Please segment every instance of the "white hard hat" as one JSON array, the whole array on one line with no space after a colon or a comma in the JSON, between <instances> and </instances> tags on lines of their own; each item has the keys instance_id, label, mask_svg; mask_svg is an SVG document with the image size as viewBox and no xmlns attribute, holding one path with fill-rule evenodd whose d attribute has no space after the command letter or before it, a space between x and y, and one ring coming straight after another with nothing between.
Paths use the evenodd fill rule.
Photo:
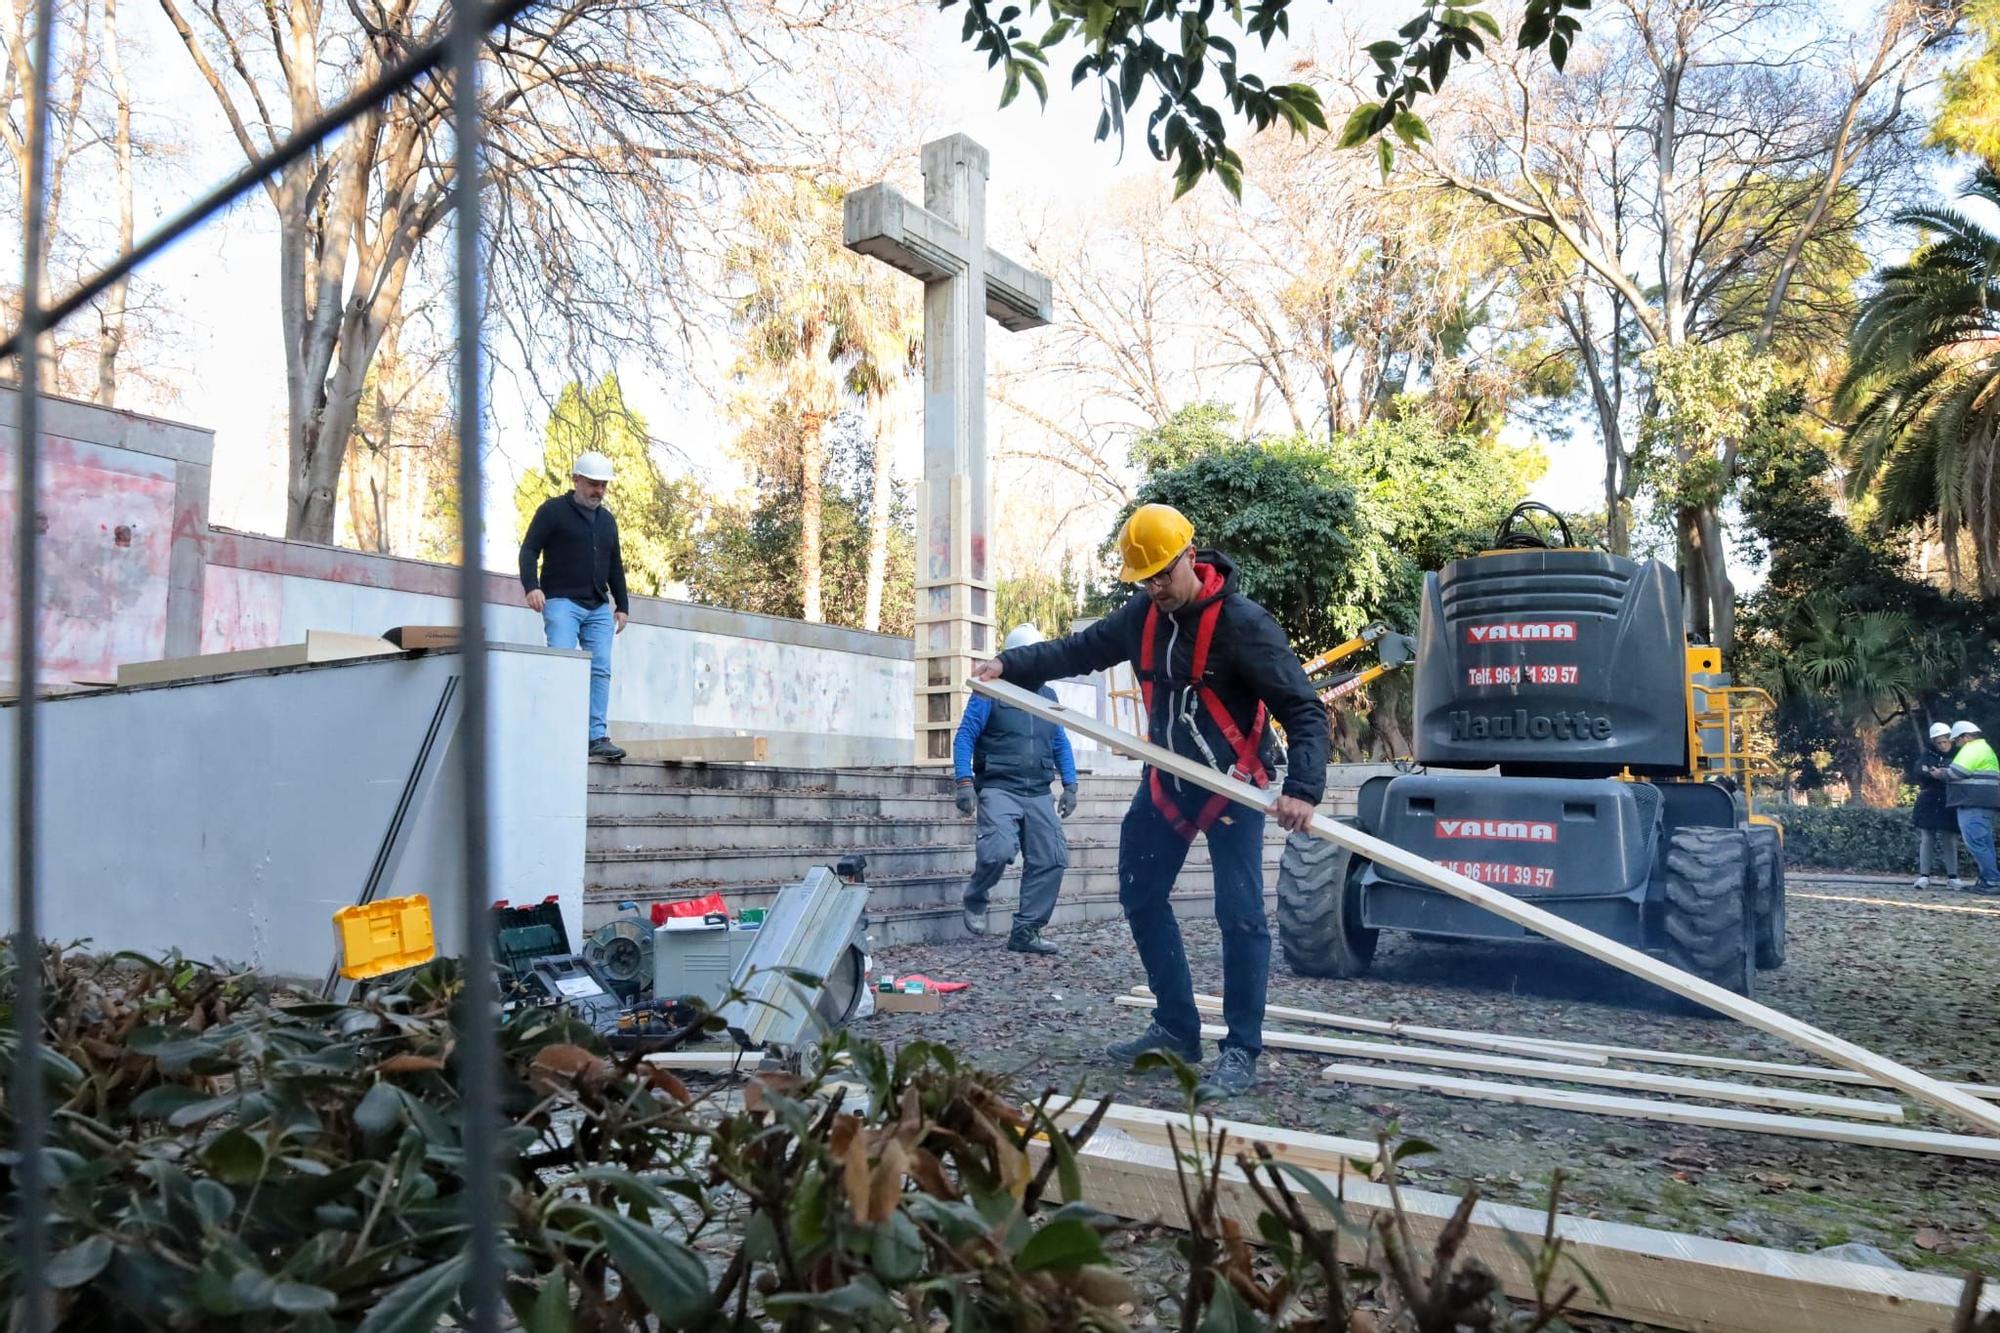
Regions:
<instances>
[{"instance_id":1,"label":"white hard hat","mask_svg":"<svg viewBox=\"0 0 2000 1333\"><path fill-rule=\"evenodd\" d=\"M1949 730L1949 736L1955 740L1968 735L1980 734L1980 727L1966 720L1960 720L1953 723Z\"/></svg>"},{"instance_id":2,"label":"white hard hat","mask_svg":"<svg viewBox=\"0 0 2000 1333\"><path fill-rule=\"evenodd\" d=\"M590 480L609 482L613 479L613 466L608 457L598 451L586 451L578 456L571 470L572 476L579 476Z\"/></svg>"},{"instance_id":3,"label":"white hard hat","mask_svg":"<svg viewBox=\"0 0 2000 1333\"><path fill-rule=\"evenodd\" d=\"M1928 734L1932 740L1950 735L1951 729L1945 722L1935 722L1930 726Z\"/></svg>"},{"instance_id":4,"label":"white hard hat","mask_svg":"<svg viewBox=\"0 0 2000 1333\"><path fill-rule=\"evenodd\" d=\"M1045 637L1033 623L1029 622L1017 626L1006 635L1003 649L1010 650L1043 642Z\"/></svg>"}]
</instances>

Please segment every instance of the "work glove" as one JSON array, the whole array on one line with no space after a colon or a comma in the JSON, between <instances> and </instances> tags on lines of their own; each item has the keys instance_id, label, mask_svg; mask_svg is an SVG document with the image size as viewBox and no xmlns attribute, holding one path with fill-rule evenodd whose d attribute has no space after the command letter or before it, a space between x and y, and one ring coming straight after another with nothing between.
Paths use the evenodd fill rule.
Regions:
<instances>
[{"instance_id":1,"label":"work glove","mask_svg":"<svg viewBox=\"0 0 2000 1333\"><path fill-rule=\"evenodd\" d=\"M1075 811L1078 799L1078 788L1074 785L1065 785L1058 804L1059 817L1067 819Z\"/></svg>"},{"instance_id":2,"label":"work glove","mask_svg":"<svg viewBox=\"0 0 2000 1333\"><path fill-rule=\"evenodd\" d=\"M961 781L957 787L955 797L956 807L961 814L972 817L977 811L977 795L970 781Z\"/></svg>"}]
</instances>

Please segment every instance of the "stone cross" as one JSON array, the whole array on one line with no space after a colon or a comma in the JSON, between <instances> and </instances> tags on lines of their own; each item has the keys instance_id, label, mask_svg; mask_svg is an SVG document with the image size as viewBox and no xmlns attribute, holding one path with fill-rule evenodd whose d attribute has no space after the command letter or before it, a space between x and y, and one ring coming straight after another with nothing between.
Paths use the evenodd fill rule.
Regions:
<instances>
[{"instance_id":1,"label":"stone cross","mask_svg":"<svg viewBox=\"0 0 2000 1333\"><path fill-rule=\"evenodd\" d=\"M1053 321L1051 281L985 246L985 192L989 169L988 151L965 135L954 135L922 146L925 205L919 206L880 183L848 194L844 207L844 244L921 280L925 285L924 356L924 463L918 498L915 638L917 762L949 762L954 729L968 695L969 668L996 651L992 584L989 577L990 486L986 446L985 316L1014 332L1040 327Z\"/></svg>"}]
</instances>

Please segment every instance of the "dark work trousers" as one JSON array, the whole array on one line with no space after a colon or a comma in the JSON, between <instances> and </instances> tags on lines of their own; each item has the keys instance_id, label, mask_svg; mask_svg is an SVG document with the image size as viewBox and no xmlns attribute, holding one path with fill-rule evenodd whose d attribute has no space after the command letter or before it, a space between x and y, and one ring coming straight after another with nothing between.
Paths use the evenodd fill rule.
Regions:
<instances>
[{"instance_id":1,"label":"dark work trousers","mask_svg":"<svg viewBox=\"0 0 2000 1333\"><path fill-rule=\"evenodd\" d=\"M1193 1039L1201 1028L1182 937L1169 897L1190 848L1154 805L1144 780L1122 823L1118 863L1121 904L1156 1001L1154 1019L1177 1038ZM1224 1018L1228 1031L1223 1043L1259 1055L1270 963L1271 943L1264 902L1263 859L1265 816L1234 805L1205 835L1213 872L1214 910L1222 940Z\"/></svg>"},{"instance_id":2,"label":"dark work trousers","mask_svg":"<svg viewBox=\"0 0 2000 1333\"><path fill-rule=\"evenodd\" d=\"M1036 796L990 787L978 791L975 871L964 893L965 906L983 912L992 889L1017 853L1023 855L1023 875L1018 908L1012 923L1014 930L1043 928L1052 917L1068 861L1067 842L1051 796L1046 789Z\"/></svg>"}]
</instances>

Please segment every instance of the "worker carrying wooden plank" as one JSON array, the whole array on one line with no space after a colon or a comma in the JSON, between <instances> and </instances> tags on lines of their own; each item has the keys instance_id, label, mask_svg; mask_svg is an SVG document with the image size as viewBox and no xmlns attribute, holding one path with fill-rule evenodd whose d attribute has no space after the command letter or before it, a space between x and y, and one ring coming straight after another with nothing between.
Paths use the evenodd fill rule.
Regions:
<instances>
[{"instance_id":1,"label":"worker carrying wooden plank","mask_svg":"<svg viewBox=\"0 0 2000 1333\"><path fill-rule=\"evenodd\" d=\"M1151 504L1138 507L1121 530L1122 579L1140 588L1122 608L1076 635L1011 649L973 669L974 679L1005 681L1028 688L1129 662L1140 682L1150 738L1193 761L1261 787L1280 787L1270 812L1288 832L1305 828L1323 794L1329 743L1327 713L1275 618L1238 590L1236 567L1219 552L1195 547L1193 524L1171 506ZM1111 1058L1125 1064L1150 1050L1170 1050L1193 1062L1201 1058L1200 1029L1184 947L1169 898L1194 837L1206 836L1213 874L1215 915L1222 935L1226 1036L1206 1082L1213 1095L1239 1095L1255 1083L1270 962L1270 935L1264 907L1264 816L1149 768L1120 829L1119 899L1157 1002L1152 1023L1142 1036L1108 1047ZM1272 732L1272 721L1282 726L1291 749L1288 766Z\"/></svg>"}]
</instances>

